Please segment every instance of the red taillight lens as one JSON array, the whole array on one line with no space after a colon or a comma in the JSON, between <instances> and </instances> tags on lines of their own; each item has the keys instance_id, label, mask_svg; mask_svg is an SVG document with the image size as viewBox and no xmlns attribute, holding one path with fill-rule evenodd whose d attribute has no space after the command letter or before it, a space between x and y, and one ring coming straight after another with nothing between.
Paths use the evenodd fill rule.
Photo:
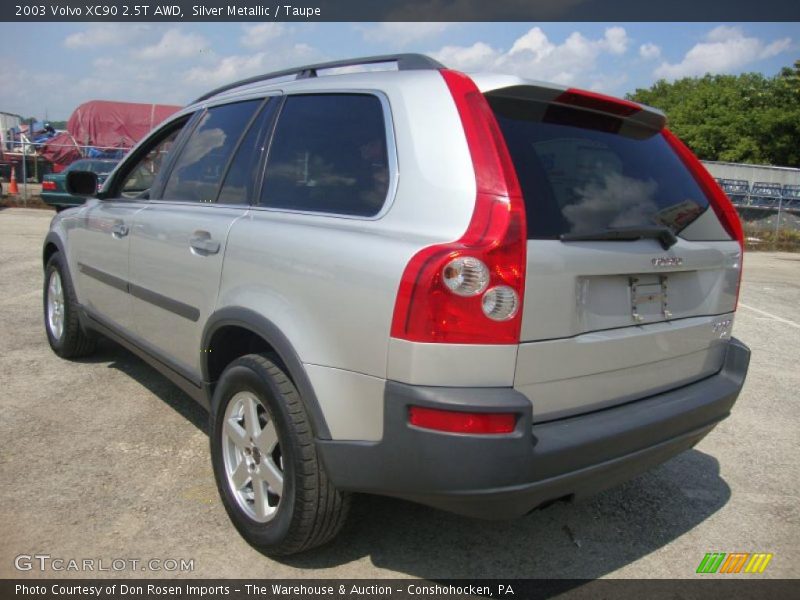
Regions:
<instances>
[{"instance_id":1,"label":"red taillight lens","mask_svg":"<svg viewBox=\"0 0 800 600\"><path fill-rule=\"evenodd\" d=\"M444 410L412 406L409 410L409 424L422 428L453 433L476 434L497 434L510 433L515 430L517 415L513 413L476 413Z\"/></svg>"},{"instance_id":2,"label":"red taillight lens","mask_svg":"<svg viewBox=\"0 0 800 600\"><path fill-rule=\"evenodd\" d=\"M443 283L442 270L452 260L462 256L478 259L489 268L489 288L502 285L512 288L522 303L526 258L526 232L524 204L515 171L502 134L487 101L469 77L459 72L442 70L442 75L452 95L461 120L472 160L476 179L477 194L473 216L465 234L455 242L428 247L417 253L409 262L402 277L396 302L391 333L393 337L421 342L480 344L514 344L519 342L521 311L519 306L511 318L500 321L489 319L484 312L481 295L463 297L455 294Z\"/></svg>"},{"instance_id":3,"label":"red taillight lens","mask_svg":"<svg viewBox=\"0 0 800 600\"><path fill-rule=\"evenodd\" d=\"M740 218L729 198L691 150L676 136L666 128L661 133L693 176L706 196L719 221L731 238L737 241L740 247L741 256L739 262L739 279L737 287L734 311L738 305L739 292L741 288L742 265L744 250L744 234Z\"/></svg>"},{"instance_id":4,"label":"red taillight lens","mask_svg":"<svg viewBox=\"0 0 800 600\"><path fill-rule=\"evenodd\" d=\"M588 109L624 117L628 117L642 110L642 107L635 103L630 101L601 94L585 90L570 88L555 98L554 102Z\"/></svg>"},{"instance_id":5,"label":"red taillight lens","mask_svg":"<svg viewBox=\"0 0 800 600\"><path fill-rule=\"evenodd\" d=\"M42 190L45 191L52 191L56 190L56 183L52 181L43 181L42 184Z\"/></svg>"}]
</instances>

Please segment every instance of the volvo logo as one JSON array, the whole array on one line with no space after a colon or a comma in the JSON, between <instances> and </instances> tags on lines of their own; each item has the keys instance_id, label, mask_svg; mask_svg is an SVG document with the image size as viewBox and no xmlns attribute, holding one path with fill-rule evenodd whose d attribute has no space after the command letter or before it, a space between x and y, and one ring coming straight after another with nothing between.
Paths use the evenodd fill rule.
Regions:
<instances>
[{"instance_id":1,"label":"volvo logo","mask_svg":"<svg viewBox=\"0 0 800 600\"><path fill-rule=\"evenodd\" d=\"M679 257L656 257L651 260L652 265L655 267L673 267L682 266L683 262L683 258Z\"/></svg>"}]
</instances>

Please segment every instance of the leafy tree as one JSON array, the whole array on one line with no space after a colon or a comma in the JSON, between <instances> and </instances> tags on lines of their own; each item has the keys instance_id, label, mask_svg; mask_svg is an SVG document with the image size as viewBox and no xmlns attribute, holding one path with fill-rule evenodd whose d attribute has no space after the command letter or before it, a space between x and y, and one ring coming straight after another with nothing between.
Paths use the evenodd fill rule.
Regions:
<instances>
[{"instance_id":1,"label":"leafy tree","mask_svg":"<svg viewBox=\"0 0 800 600\"><path fill-rule=\"evenodd\" d=\"M670 127L701 159L800 167L800 59L791 67L785 67L773 78L757 73L746 73L739 75L708 75L696 78L684 78L670 83L661 79L647 89L638 89L627 98L659 108L667 114Z\"/></svg>"}]
</instances>

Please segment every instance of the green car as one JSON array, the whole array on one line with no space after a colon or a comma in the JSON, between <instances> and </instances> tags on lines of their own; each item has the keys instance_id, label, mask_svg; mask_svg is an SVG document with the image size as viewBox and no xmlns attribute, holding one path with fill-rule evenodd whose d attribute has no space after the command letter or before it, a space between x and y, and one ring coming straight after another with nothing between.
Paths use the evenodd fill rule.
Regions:
<instances>
[{"instance_id":1,"label":"green car","mask_svg":"<svg viewBox=\"0 0 800 600\"><path fill-rule=\"evenodd\" d=\"M70 195L66 189L66 181L67 173L74 170L81 171L91 171L97 173L98 179L98 189L117 164L119 160L99 159L81 159L72 163L60 173L54 173L45 175L42 182L41 198L47 204L55 207L57 211L83 204L86 198Z\"/></svg>"}]
</instances>

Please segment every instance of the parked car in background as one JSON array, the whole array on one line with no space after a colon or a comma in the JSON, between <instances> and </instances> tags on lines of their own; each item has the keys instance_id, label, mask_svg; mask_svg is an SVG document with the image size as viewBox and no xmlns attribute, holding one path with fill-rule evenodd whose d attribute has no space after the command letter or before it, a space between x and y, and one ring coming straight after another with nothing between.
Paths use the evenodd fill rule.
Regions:
<instances>
[{"instance_id":1,"label":"parked car in background","mask_svg":"<svg viewBox=\"0 0 800 600\"><path fill-rule=\"evenodd\" d=\"M81 159L70 164L63 172L44 175L41 196L44 202L55 207L57 211L83 204L85 198L71 195L67 190L65 184L68 171L90 171L97 174L99 189L107 177L113 170L119 161L103 159Z\"/></svg>"}]
</instances>

